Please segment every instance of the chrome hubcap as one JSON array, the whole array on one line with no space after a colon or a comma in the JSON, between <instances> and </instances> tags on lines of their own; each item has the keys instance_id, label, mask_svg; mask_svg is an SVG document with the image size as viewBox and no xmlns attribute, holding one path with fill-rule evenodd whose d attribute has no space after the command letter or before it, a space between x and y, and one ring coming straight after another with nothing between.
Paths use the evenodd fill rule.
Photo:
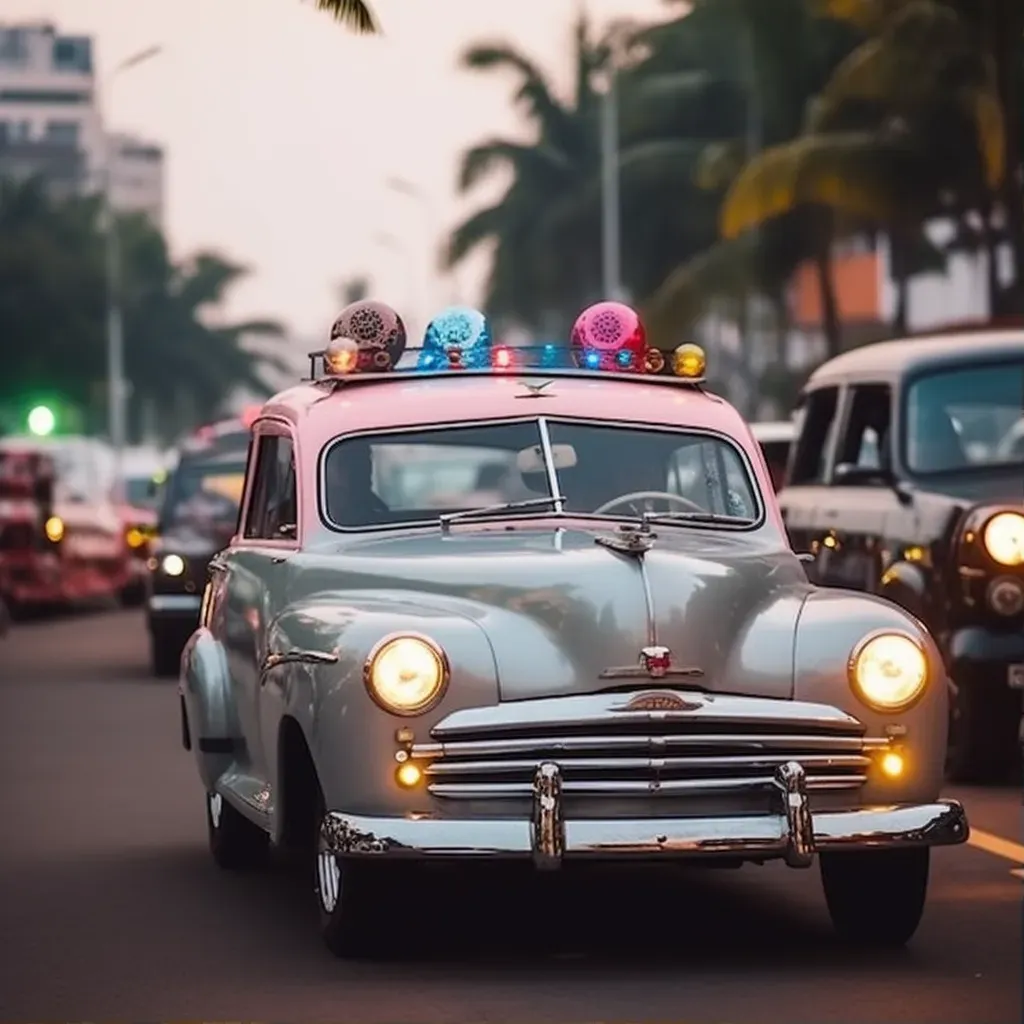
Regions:
<instances>
[{"instance_id":1,"label":"chrome hubcap","mask_svg":"<svg viewBox=\"0 0 1024 1024\"><path fill-rule=\"evenodd\" d=\"M214 828L219 828L221 818L223 803L223 797L218 793L210 793L208 796L208 805L211 821Z\"/></svg>"},{"instance_id":2,"label":"chrome hubcap","mask_svg":"<svg viewBox=\"0 0 1024 1024\"><path fill-rule=\"evenodd\" d=\"M341 872L336 856L327 850L322 850L318 853L317 862L317 886L321 905L325 913L329 914L333 912L337 904L340 891Z\"/></svg>"}]
</instances>

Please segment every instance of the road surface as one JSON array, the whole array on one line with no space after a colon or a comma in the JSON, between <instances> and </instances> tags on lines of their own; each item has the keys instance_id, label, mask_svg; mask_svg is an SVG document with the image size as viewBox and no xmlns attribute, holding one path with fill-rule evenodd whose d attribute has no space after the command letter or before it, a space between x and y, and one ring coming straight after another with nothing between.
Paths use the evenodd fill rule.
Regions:
<instances>
[{"instance_id":1,"label":"road surface","mask_svg":"<svg viewBox=\"0 0 1024 1024\"><path fill-rule=\"evenodd\" d=\"M545 889L534 875L510 880L497 891L470 878L425 894L394 926L395 957L383 963L342 962L328 955L315 932L301 880L281 869L241 877L215 869L206 850L203 795L190 755L181 750L174 683L148 677L144 624L138 612L110 612L16 626L0 644L0 935L0 1020L118 1020L464 1022L724 1021L799 1024L914 1022L1000 1024L1021 1021L1022 915L1020 792L1009 789L952 791L964 799L976 831L972 845L935 852L930 905L918 935L905 952L864 954L840 947L830 930L815 869L800 873L777 865L677 876L593 875Z\"/></svg>"}]
</instances>

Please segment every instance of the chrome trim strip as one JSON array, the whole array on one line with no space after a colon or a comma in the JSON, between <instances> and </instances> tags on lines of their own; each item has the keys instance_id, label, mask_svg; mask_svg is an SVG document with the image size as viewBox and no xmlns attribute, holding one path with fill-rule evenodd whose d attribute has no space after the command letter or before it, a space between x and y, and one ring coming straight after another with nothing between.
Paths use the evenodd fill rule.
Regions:
<instances>
[{"instance_id":1,"label":"chrome trim strip","mask_svg":"<svg viewBox=\"0 0 1024 1024\"><path fill-rule=\"evenodd\" d=\"M616 771L699 769L717 770L735 768L775 770L779 765L778 760L761 755L674 757L602 757L560 758L559 764L563 771L570 768L577 771ZM424 771L427 776L444 777L485 773L532 773L537 765L535 760L499 760L463 761L442 759L427 766ZM800 758L800 762L805 768L818 767L840 769L867 769L870 765L870 758L860 754L809 754Z\"/></svg>"},{"instance_id":2,"label":"chrome trim strip","mask_svg":"<svg viewBox=\"0 0 1024 1024\"><path fill-rule=\"evenodd\" d=\"M784 815L673 819L570 820L565 822L565 856L614 859L703 856L738 856L749 859L784 859L791 844ZM342 856L374 855L451 858L476 857L529 858L534 855L530 821L505 819L377 818L331 812L325 820L324 837L330 849ZM970 830L963 806L953 799L918 805L871 807L850 811L811 814L813 843L818 852L836 849L955 845L966 842Z\"/></svg>"},{"instance_id":3,"label":"chrome trim strip","mask_svg":"<svg viewBox=\"0 0 1024 1024\"><path fill-rule=\"evenodd\" d=\"M727 728L744 726L773 727L784 731L820 729L832 735L862 736L866 728L854 717L833 706L780 698L746 697L667 688L653 681L650 690L672 692L698 705L684 711L624 711L637 692L552 697L461 709L451 713L431 729L432 738L444 742L450 739L490 739L526 730L538 736L568 728L576 731L591 726L596 732L619 731L631 724L656 723L658 732L692 731L698 724L721 724Z\"/></svg>"},{"instance_id":4,"label":"chrome trim strip","mask_svg":"<svg viewBox=\"0 0 1024 1024\"><path fill-rule=\"evenodd\" d=\"M147 602L148 609L153 612L188 611L194 611L198 612L201 606L201 596L189 594L153 594L148 597Z\"/></svg>"},{"instance_id":5,"label":"chrome trim strip","mask_svg":"<svg viewBox=\"0 0 1024 1024\"><path fill-rule=\"evenodd\" d=\"M775 773L768 772L760 775L751 775L728 778L608 780L594 781L562 781L562 791L569 796L647 796L658 795L675 796L714 793L737 793L778 789ZM531 797L533 790L532 782L499 782L477 783L443 782L428 784L428 790L431 795L441 798L470 800L519 799ZM821 775L809 775L806 780L807 789L814 791L858 790L868 780L865 774Z\"/></svg>"},{"instance_id":6,"label":"chrome trim strip","mask_svg":"<svg viewBox=\"0 0 1024 1024\"><path fill-rule=\"evenodd\" d=\"M456 758L510 756L533 753L539 756L560 755L583 750L597 750L605 753L615 750L643 751L666 750L677 748L727 746L733 749L748 749L754 752L780 751L792 754L797 752L832 751L839 753L858 753L862 751L884 750L890 746L890 739L879 737L861 737L854 735L825 735L692 733L660 735L600 735L535 737L488 740L449 741L413 745L408 754L415 759Z\"/></svg>"},{"instance_id":7,"label":"chrome trim strip","mask_svg":"<svg viewBox=\"0 0 1024 1024\"><path fill-rule=\"evenodd\" d=\"M658 645L657 628L657 619L653 592L643 552L640 552L635 558L642 584L644 595L647 620L647 645L653 647ZM651 675L645 671L645 675Z\"/></svg>"},{"instance_id":8,"label":"chrome trim strip","mask_svg":"<svg viewBox=\"0 0 1024 1024\"><path fill-rule=\"evenodd\" d=\"M261 678L281 665L290 664L303 664L318 665L335 664L339 661L337 653L326 653L313 650L303 650L298 649L280 653L272 652L267 654L261 663L260 672Z\"/></svg>"}]
</instances>

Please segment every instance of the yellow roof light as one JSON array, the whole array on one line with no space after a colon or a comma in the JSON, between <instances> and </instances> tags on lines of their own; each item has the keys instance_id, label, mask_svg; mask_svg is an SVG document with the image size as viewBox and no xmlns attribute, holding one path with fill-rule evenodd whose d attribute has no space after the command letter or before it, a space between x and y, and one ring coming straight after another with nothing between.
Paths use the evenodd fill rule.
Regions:
<instances>
[{"instance_id":1,"label":"yellow roof light","mask_svg":"<svg viewBox=\"0 0 1024 1024\"><path fill-rule=\"evenodd\" d=\"M346 375L354 372L358 369L359 359L359 346L355 341L348 338L341 337L331 340L323 354L325 372L330 375Z\"/></svg>"},{"instance_id":2,"label":"yellow roof light","mask_svg":"<svg viewBox=\"0 0 1024 1024\"><path fill-rule=\"evenodd\" d=\"M673 354L673 371L675 376L692 380L702 380L706 369L706 356L704 351L700 346L690 343L686 343L677 347Z\"/></svg>"}]
</instances>

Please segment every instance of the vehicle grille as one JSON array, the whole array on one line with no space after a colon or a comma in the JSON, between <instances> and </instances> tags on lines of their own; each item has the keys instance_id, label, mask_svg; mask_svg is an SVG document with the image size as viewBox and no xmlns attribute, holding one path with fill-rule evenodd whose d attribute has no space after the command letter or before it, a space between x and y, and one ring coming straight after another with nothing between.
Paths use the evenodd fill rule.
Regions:
<instances>
[{"instance_id":1,"label":"vehicle grille","mask_svg":"<svg viewBox=\"0 0 1024 1024\"><path fill-rule=\"evenodd\" d=\"M520 798L531 795L534 771L541 761L555 761L563 772L563 792L576 796L680 795L737 792L772 788L776 768L790 760L799 761L806 771L811 790L852 790L865 784L873 750L887 746L886 740L865 739L863 724L835 708L801 702L737 697L712 697L695 710L675 712L625 712L630 695L616 694L517 702L453 713L431 730L432 743L414 744L408 754L422 766L432 795L454 799Z\"/></svg>"}]
</instances>

